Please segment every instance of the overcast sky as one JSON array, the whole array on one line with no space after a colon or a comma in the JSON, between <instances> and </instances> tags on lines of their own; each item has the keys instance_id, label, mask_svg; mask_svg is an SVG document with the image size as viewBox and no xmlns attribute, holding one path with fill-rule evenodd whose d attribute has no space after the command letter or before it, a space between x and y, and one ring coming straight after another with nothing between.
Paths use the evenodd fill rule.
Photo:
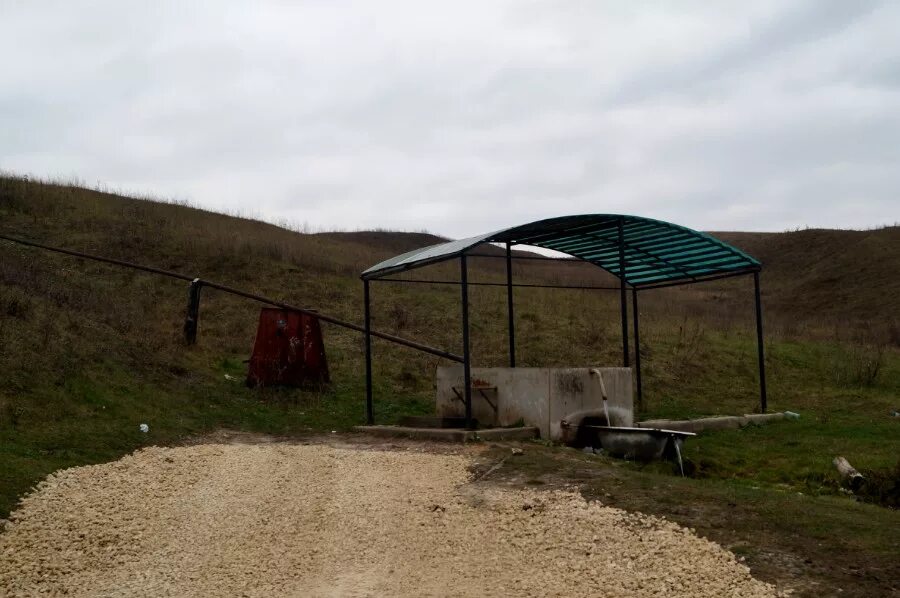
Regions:
<instances>
[{"instance_id":1,"label":"overcast sky","mask_svg":"<svg viewBox=\"0 0 900 598\"><path fill-rule=\"evenodd\" d=\"M77 177L86 183L179 199L217 210L321 228L422 229L457 238L555 215L593 212L638 214L708 230L783 230L800 226L864 227L900 221L900 1L719 2L473 1L164 2L0 0L0 169L51 177Z\"/></svg>"}]
</instances>

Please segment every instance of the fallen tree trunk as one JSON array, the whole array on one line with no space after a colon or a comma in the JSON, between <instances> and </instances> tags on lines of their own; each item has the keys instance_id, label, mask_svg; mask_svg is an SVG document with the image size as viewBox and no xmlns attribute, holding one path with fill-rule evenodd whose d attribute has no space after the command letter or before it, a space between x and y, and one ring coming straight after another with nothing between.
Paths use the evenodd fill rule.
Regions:
<instances>
[{"instance_id":1,"label":"fallen tree trunk","mask_svg":"<svg viewBox=\"0 0 900 598\"><path fill-rule=\"evenodd\" d=\"M861 486L865 479L843 456L834 457L833 463L840 474L843 482L855 491Z\"/></svg>"}]
</instances>

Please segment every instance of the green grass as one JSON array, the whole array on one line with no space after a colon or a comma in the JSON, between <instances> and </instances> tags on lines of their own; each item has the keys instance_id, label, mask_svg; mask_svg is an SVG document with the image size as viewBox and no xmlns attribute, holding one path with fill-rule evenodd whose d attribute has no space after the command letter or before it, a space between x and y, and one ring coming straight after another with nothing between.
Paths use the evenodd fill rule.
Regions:
<instances>
[{"instance_id":1,"label":"green grass","mask_svg":"<svg viewBox=\"0 0 900 598\"><path fill-rule=\"evenodd\" d=\"M820 342L772 341L767 344L769 371L769 411L797 411L801 419L700 435L685 444L684 456L700 477L746 479L755 483L786 484L798 490L818 492L836 492L836 482L831 462L836 455L843 455L859 469L887 469L895 466L900 458L900 418L891 414L896 411L900 386L900 356L895 352L885 353L879 378L870 386L848 384L848 370L855 371L856 348L850 346ZM727 376L728 356L746 354L747 338L712 334L706 340L709 352L719 357L710 359L708 374L697 373L679 392L648 400L647 418L682 418L708 415L748 413L752 411L746 399L753 386L739 384L724 388L716 382Z\"/></svg>"}]
</instances>

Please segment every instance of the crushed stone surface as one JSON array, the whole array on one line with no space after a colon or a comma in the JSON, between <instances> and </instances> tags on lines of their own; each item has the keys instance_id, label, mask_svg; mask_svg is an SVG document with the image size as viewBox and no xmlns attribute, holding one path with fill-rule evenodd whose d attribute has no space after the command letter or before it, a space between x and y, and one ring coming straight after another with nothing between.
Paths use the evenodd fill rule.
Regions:
<instances>
[{"instance_id":1,"label":"crushed stone surface","mask_svg":"<svg viewBox=\"0 0 900 598\"><path fill-rule=\"evenodd\" d=\"M282 444L246 445L214 444L185 447L144 449L113 463L68 469L49 476L21 505L0 537L0 595L151 596L495 596L776 596L775 588L756 579L730 552L668 521L587 502L575 491L514 490L471 481L470 458L462 455Z\"/></svg>"}]
</instances>

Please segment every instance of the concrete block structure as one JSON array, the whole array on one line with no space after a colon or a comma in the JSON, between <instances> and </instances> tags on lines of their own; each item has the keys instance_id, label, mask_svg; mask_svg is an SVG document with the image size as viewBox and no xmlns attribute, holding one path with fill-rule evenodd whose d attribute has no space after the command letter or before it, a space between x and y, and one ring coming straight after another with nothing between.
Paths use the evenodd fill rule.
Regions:
<instances>
[{"instance_id":1,"label":"concrete block structure","mask_svg":"<svg viewBox=\"0 0 900 598\"><path fill-rule=\"evenodd\" d=\"M560 437L560 421L574 412L603 409L602 392L597 373L601 376L607 395L611 426L633 426L633 398L632 369L627 367L581 368L563 368L500 367L496 368L471 368L472 416L483 426L509 426L519 424L538 427L542 439L556 439ZM463 366L438 367L436 382L436 411L440 417L461 417L465 411L465 390Z\"/></svg>"}]
</instances>

